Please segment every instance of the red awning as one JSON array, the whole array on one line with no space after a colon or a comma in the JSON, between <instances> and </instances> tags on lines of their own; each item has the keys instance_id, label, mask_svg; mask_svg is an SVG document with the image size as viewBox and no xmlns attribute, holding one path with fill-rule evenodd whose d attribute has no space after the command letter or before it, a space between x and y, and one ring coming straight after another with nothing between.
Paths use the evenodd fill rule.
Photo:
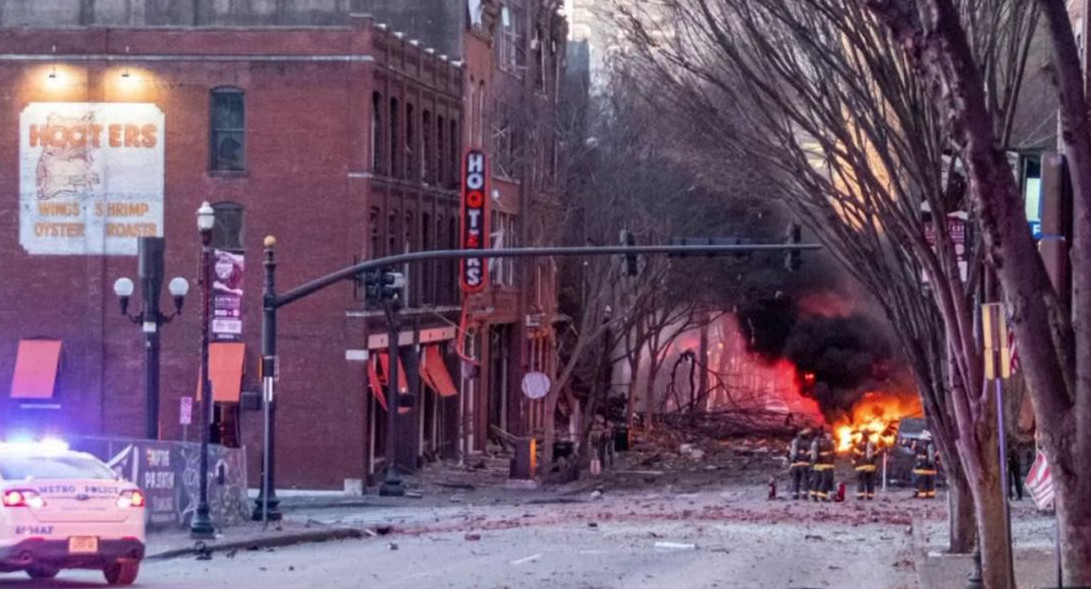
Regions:
<instances>
[{"instance_id":1,"label":"red awning","mask_svg":"<svg viewBox=\"0 0 1091 589\"><path fill-rule=\"evenodd\" d=\"M407 374L403 363L399 357L398 362L398 384L399 394L407 394L409 390ZM388 384L389 364L388 354L384 353L377 354L382 371L381 384L384 385ZM398 414L409 413L412 408L399 406ZM382 405L386 411L385 394Z\"/></svg>"},{"instance_id":2,"label":"red awning","mask_svg":"<svg viewBox=\"0 0 1091 589\"><path fill-rule=\"evenodd\" d=\"M422 372L428 385L442 397L450 397L458 395L457 389L443 359L439 346L434 345L426 347L422 367Z\"/></svg>"},{"instance_id":3,"label":"red awning","mask_svg":"<svg viewBox=\"0 0 1091 589\"><path fill-rule=\"evenodd\" d=\"M52 340L21 340L19 343L15 368L11 388L11 397L22 399L50 399L53 395L62 341Z\"/></svg>"},{"instance_id":4,"label":"red awning","mask_svg":"<svg viewBox=\"0 0 1091 589\"><path fill-rule=\"evenodd\" d=\"M387 411L387 404L383 387L384 381L380 379L378 372L378 367L379 355L374 355L368 363L368 375L369 387L376 400L383 409Z\"/></svg>"},{"instance_id":5,"label":"red awning","mask_svg":"<svg viewBox=\"0 0 1091 589\"><path fill-rule=\"evenodd\" d=\"M213 400L217 402L225 402L238 403L240 399L245 353L245 344L234 342L217 342L209 344L209 369ZM201 384L199 379L196 398L201 400Z\"/></svg>"}]
</instances>

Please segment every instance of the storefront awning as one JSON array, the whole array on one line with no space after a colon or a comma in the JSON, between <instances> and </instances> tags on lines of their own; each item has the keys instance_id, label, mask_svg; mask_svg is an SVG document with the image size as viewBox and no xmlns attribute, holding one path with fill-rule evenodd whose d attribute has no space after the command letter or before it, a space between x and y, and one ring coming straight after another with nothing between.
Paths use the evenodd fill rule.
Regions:
<instances>
[{"instance_id":1,"label":"storefront awning","mask_svg":"<svg viewBox=\"0 0 1091 589\"><path fill-rule=\"evenodd\" d=\"M61 340L21 340L19 343L15 368L11 388L11 397L19 399L49 399L53 397L61 347Z\"/></svg>"},{"instance_id":2,"label":"storefront awning","mask_svg":"<svg viewBox=\"0 0 1091 589\"><path fill-rule=\"evenodd\" d=\"M399 394L407 394L409 390L407 374L403 363L399 357L398 362L398 386ZM389 374L389 355L385 354L377 354L382 373L380 381L381 387L387 385L388 381L387 375ZM398 414L410 413L411 407L403 407L399 406ZM380 402L385 411L387 408L385 398L385 394Z\"/></svg>"},{"instance_id":3,"label":"storefront awning","mask_svg":"<svg viewBox=\"0 0 1091 589\"><path fill-rule=\"evenodd\" d=\"M422 373L428 386L442 397L449 397L456 396L458 391L443 359L439 346L426 346L422 366Z\"/></svg>"},{"instance_id":4,"label":"storefront awning","mask_svg":"<svg viewBox=\"0 0 1091 589\"><path fill-rule=\"evenodd\" d=\"M385 410L387 410L387 404L383 384L378 373L378 367L379 355L374 355L368 363L368 384L371 391L379 405Z\"/></svg>"},{"instance_id":5,"label":"storefront awning","mask_svg":"<svg viewBox=\"0 0 1091 589\"><path fill-rule=\"evenodd\" d=\"M214 401L223 402L238 403L240 399L245 353L245 344L233 342L217 342L209 344L209 372ZM201 384L199 380L197 388L197 400L201 399Z\"/></svg>"}]
</instances>

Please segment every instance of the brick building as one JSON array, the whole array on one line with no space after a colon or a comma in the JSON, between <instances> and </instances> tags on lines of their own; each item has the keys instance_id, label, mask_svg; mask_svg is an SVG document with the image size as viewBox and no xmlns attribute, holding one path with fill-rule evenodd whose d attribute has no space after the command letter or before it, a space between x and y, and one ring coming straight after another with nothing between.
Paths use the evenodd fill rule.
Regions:
<instances>
[{"instance_id":1,"label":"brick building","mask_svg":"<svg viewBox=\"0 0 1091 589\"><path fill-rule=\"evenodd\" d=\"M494 247L538 246L556 244L560 219L557 172L561 148L555 124L565 66L567 26L559 0L464 0L447 4L458 8L461 30L454 31L449 23L436 20L430 1L389 3L383 0L363 0L365 10L434 46L445 47L465 62L463 111L466 119L463 141L467 147L483 149L489 155L491 183L491 240ZM554 330L557 313L557 270L552 259L491 260L489 286L484 292L465 297L462 324L466 341L463 385L464 449L469 452L485 450L489 439L503 432L525 440L540 437L544 419L544 403L527 398L522 386L525 375L532 372L552 377L556 368ZM513 471L514 478L526 478L531 474L525 463Z\"/></svg>"},{"instance_id":2,"label":"brick building","mask_svg":"<svg viewBox=\"0 0 1091 589\"><path fill-rule=\"evenodd\" d=\"M218 210L214 246L245 256L242 338L216 347L213 376L221 438L250 448L250 481L257 481L262 426L257 406L262 240L268 234L278 238L278 285L282 291L364 258L411 250L453 246L456 241L464 79L462 64L364 16L349 15L359 2L317 0L294 12L281 2L251 2L247 10L225 10L216 2L177 3L38 0L0 3L0 190L10 196L0 203L0 251L5 277L0 293L0 382L12 383L10 394L0 395L0 416L6 434L21 428L72 435L142 436L144 411L142 335L120 312L111 286L118 277L136 275L136 235L166 237L166 276L186 276L193 284L184 313L162 329L161 423L164 439L182 439L178 400L195 392L199 350L196 209L206 199ZM367 479L383 457L384 410L369 387L381 374L387 334L381 318L366 308L354 286L345 282L283 309L279 318L278 477L281 487L340 488L346 480ZM453 266L435 263L408 268L411 282L401 338L407 387L420 393L399 434L400 462L456 451L458 367L453 346L460 309ZM419 359L429 359L423 378Z\"/></svg>"}]
</instances>

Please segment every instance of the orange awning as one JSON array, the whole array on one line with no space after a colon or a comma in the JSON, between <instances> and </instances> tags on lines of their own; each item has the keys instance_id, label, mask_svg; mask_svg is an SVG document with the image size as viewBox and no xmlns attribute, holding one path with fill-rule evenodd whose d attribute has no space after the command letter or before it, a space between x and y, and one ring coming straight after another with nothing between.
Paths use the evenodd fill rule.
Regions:
<instances>
[{"instance_id":1,"label":"orange awning","mask_svg":"<svg viewBox=\"0 0 1091 589\"><path fill-rule=\"evenodd\" d=\"M399 357L398 364L398 388L400 393L407 393L409 389L408 384L406 371L403 363ZM378 355L382 371L382 381L385 385L387 382L387 376L389 373L389 365L388 354L384 353Z\"/></svg>"},{"instance_id":2,"label":"orange awning","mask_svg":"<svg viewBox=\"0 0 1091 589\"><path fill-rule=\"evenodd\" d=\"M368 363L368 384L372 394L375 396L376 400L383 409L387 411L387 404L383 387L383 380L380 379L378 372L378 359L380 355L375 355Z\"/></svg>"},{"instance_id":3,"label":"orange awning","mask_svg":"<svg viewBox=\"0 0 1091 589\"><path fill-rule=\"evenodd\" d=\"M54 340L20 340L17 355L16 364L11 387L11 397L22 399L50 399L53 395L62 341Z\"/></svg>"},{"instance_id":4,"label":"orange awning","mask_svg":"<svg viewBox=\"0 0 1091 589\"><path fill-rule=\"evenodd\" d=\"M245 353L245 344L234 342L217 342L209 344L209 372L214 401L236 403L240 401L240 397ZM201 384L199 380L197 390L197 399L201 400Z\"/></svg>"},{"instance_id":5,"label":"orange awning","mask_svg":"<svg viewBox=\"0 0 1091 589\"><path fill-rule=\"evenodd\" d=\"M425 347L425 355L422 372L426 375L425 379L429 386L442 397L449 397L456 396L458 392L457 388L454 383L444 362L439 346L434 345Z\"/></svg>"}]
</instances>

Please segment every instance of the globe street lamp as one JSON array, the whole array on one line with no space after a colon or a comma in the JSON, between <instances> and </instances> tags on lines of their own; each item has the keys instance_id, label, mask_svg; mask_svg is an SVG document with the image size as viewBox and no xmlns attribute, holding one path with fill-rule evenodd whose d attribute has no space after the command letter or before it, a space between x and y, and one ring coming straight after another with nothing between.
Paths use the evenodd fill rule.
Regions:
<instances>
[{"instance_id":1,"label":"globe street lamp","mask_svg":"<svg viewBox=\"0 0 1091 589\"><path fill-rule=\"evenodd\" d=\"M130 299L136 289L133 281L126 277L119 278L114 285L114 291L118 298L122 315L129 318L133 323L141 325L145 338L146 438L154 440L160 439L159 414L160 388L160 327L181 313L185 297L189 289L188 281L180 277L173 278L167 287L174 301L174 312L169 315L163 314L158 307L163 278L164 239L159 237L144 237L139 240L139 278L141 282L142 308L138 313L130 315L128 311Z\"/></svg>"},{"instance_id":2,"label":"globe street lamp","mask_svg":"<svg viewBox=\"0 0 1091 589\"><path fill-rule=\"evenodd\" d=\"M201 241L201 278L202 294L201 359L201 438L199 482L199 501L196 512L191 521L190 536L194 539L213 539L215 533L210 517L210 510L208 500L208 460L210 429L210 414L214 406L209 371L209 343L211 284L211 247L212 232L215 222L215 211L206 200L197 211L197 226Z\"/></svg>"}]
</instances>

